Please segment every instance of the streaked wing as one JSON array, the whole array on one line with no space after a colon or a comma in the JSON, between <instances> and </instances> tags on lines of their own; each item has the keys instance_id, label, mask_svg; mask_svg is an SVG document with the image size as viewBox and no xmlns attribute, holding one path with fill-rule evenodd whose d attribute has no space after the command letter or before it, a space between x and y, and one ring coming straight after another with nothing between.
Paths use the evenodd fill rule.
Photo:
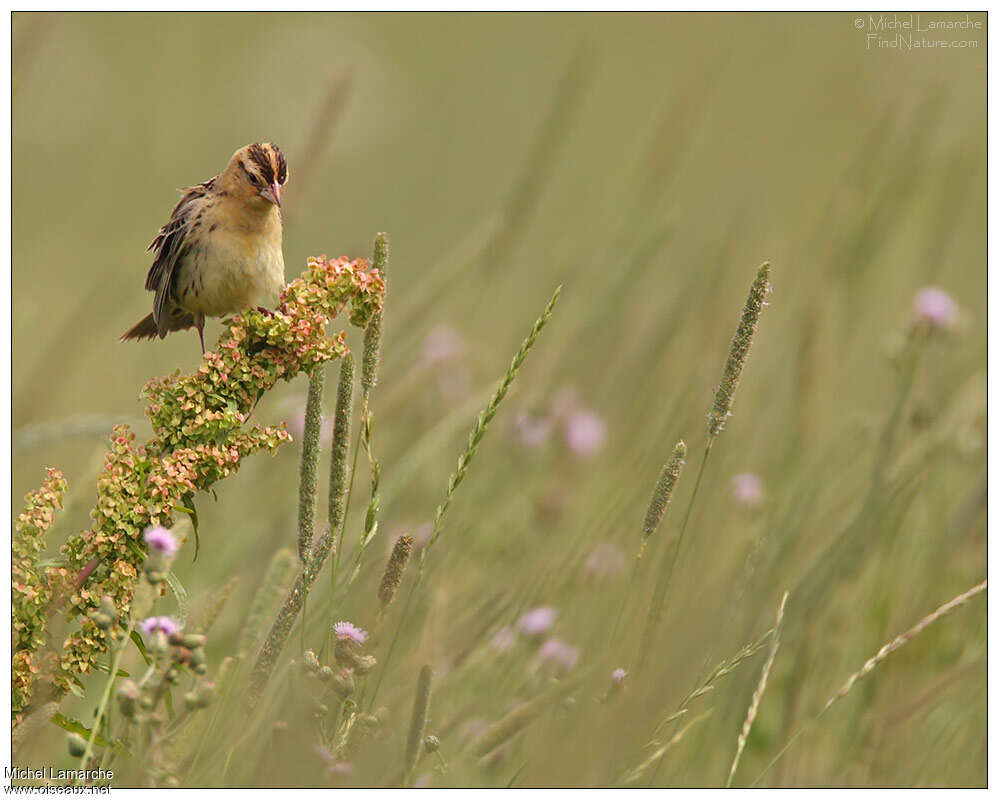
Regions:
<instances>
[{"instance_id":1,"label":"streaked wing","mask_svg":"<svg viewBox=\"0 0 999 800\"><path fill-rule=\"evenodd\" d=\"M186 247L188 235L203 206L202 200L213 190L216 177L187 189L175 207L168 222L161 229L147 249L155 253L154 261L148 273L145 288L156 293L154 298L153 317L161 331L166 327L168 315L164 314L171 296L176 266Z\"/></svg>"}]
</instances>

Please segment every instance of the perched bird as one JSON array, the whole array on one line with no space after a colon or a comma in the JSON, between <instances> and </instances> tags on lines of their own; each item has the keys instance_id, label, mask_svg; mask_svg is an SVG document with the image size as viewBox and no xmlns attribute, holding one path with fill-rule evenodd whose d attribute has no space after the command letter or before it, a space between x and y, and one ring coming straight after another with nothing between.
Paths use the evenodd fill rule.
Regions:
<instances>
[{"instance_id":1,"label":"perched bird","mask_svg":"<svg viewBox=\"0 0 999 800\"><path fill-rule=\"evenodd\" d=\"M196 327L204 354L204 317L221 316L255 307L268 314L265 304L274 305L285 282L282 243L281 194L288 177L286 161L278 146L270 143L253 143L235 151L224 171L210 180L186 189L169 218L147 249L155 253L144 287L155 294L152 312L122 336L121 341L165 336L170 332Z\"/></svg>"}]
</instances>

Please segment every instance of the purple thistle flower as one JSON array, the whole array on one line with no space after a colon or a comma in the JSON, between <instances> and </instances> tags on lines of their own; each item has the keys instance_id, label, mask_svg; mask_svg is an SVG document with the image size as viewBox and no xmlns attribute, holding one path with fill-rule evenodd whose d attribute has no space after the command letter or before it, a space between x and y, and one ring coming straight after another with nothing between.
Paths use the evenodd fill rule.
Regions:
<instances>
[{"instance_id":1,"label":"purple thistle flower","mask_svg":"<svg viewBox=\"0 0 999 800\"><path fill-rule=\"evenodd\" d=\"M536 636L544 633L553 625L558 613L554 607L548 606L540 606L524 614L519 621L518 625L521 631L530 636Z\"/></svg>"},{"instance_id":2,"label":"purple thistle flower","mask_svg":"<svg viewBox=\"0 0 999 800\"><path fill-rule=\"evenodd\" d=\"M742 473L733 477L732 482L733 496L738 503L748 508L756 508L762 504L764 495L763 483L759 476L751 473Z\"/></svg>"},{"instance_id":3,"label":"purple thistle flower","mask_svg":"<svg viewBox=\"0 0 999 800\"><path fill-rule=\"evenodd\" d=\"M356 644L362 644L367 640L368 636L366 632L347 621L339 621L333 625L333 632L337 639L342 640L350 641Z\"/></svg>"},{"instance_id":4,"label":"purple thistle flower","mask_svg":"<svg viewBox=\"0 0 999 800\"><path fill-rule=\"evenodd\" d=\"M176 538L170 530L158 525L154 525L146 528L143 536L151 551L167 556L172 556L179 550L179 544Z\"/></svg>"},{"instance_id":5,"label":"purple thistle flower","mask_svg":"<svg viewBox=\"0 0 999 800\"><path fill-rule=\"evenodd\" d=\"M611 678L614 683L619 684L623 682L628 675L627 671L622 668L616 668L612 673Z\"/></svg>"},{"instance_id":6,"label":"purple thistle flower","mask_svg":"<svg viewBox=\"0 0 999 800\"><path fill-rule=\"evenodd\" d=\"M914 304L914 314L916 321L928 323L930 327L942 329L950 329L957 323L959 315L958 305L948 293L936 287L926 287L917 293Z\"/></svg>"},{"instance_id":7,"label":"purple thistle flower","mask_svg":"<svg viewBox=\"0 0 999 800\"><path fill-rule=\"evenodd\" d=\"M573 455L580 457L590 457L603 447L606 437L606 427L601 417L594 412L586 410L579 410L569 414L565 422L565 441L568 448Z\"/></svg>"},{"instance_id":8,"label":"purple thistle flower","mask_svg":"<svg viewBox=\"0 0 999 800\"><path fill-rule=\"evenodd\" d=\"M550 663L565 670L571 670L579 660L580 652L579 648L571 645L561 639L553 637L546 640L539 649L538 654L541 661Z\"/></svg>"},{"instance_id":9,"label":"purple thistle flower","mask_svg":"<svg viewBox=\"0 0 999 800\"><path fill-rule=\"evenodd\" d=\"M143 633L147 636L151 636L159 632L163 633L168 638L180 632L180 626L173 618L163 616L157 617L149 617L142 621L139 626Z\"/></svg>"}]
</instances>

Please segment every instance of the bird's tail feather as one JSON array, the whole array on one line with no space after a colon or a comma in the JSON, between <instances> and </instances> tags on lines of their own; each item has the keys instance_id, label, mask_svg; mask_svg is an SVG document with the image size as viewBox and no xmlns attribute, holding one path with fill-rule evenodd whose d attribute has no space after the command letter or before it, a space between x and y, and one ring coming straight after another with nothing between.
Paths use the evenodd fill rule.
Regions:
<instances>
[{"instance_id":1,"label":"bird's tail feather","mask_svg":"<svg viewBox=\"0 0 999 800\"><path fill-rule=\"evenodd\" d=\"M176 309L169 314L166 327L161 334L152 314L148 315L121 336L121 341L160 338L165 337L166 333L190 328L195 325L193 314Z\"/></svg>"}]
</instances>

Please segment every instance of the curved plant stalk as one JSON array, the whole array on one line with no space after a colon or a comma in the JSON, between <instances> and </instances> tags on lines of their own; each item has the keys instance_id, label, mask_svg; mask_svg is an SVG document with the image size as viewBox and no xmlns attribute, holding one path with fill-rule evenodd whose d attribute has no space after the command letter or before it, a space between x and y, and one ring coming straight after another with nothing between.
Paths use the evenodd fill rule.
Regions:
<instances>
[{"instance_id":1,"label":"curved plant stalk","mask_svg":"<svg viewBox=\"0 0 999 800\"><path fill-rule=\"evenodd\" d=\"M378 678L371 696L369 708L373 707L382 681L386 673L400 633L408 619L413 597L424 577L426 560L431 549L441 535L443 521L457 488L463 480L488 427L494 417L528 354L534 345L551 316L562 289L561 284L556 289L541 315L536 321L531 331L511 361L506 374L485 407L480 413L471 431L466 448L459 457L456 471L451 475L443 501L437 508L430 538L418 557L416 575L395 629L388 651L381 665Z\"/></svg>"},{"instance_id":2,"label":"curved plant stalk","mask_svg":"<svg viewBox=\"0 0 999 800\"><path fill-rule=\"evenodd\" d=\"M813 727L832 706L850 692L856 683L868 675L890 655L895 652L936 622L966 604L976 596L987 589L987 579L948 601L920 620L912 627L885 644L854 673L850 675L835 694L828 699L819 712L801 726L789 739L777 754L760 773L750 786L756 786L763 777L783 756L797 739Z\"/></svg>"}]
</instances>

